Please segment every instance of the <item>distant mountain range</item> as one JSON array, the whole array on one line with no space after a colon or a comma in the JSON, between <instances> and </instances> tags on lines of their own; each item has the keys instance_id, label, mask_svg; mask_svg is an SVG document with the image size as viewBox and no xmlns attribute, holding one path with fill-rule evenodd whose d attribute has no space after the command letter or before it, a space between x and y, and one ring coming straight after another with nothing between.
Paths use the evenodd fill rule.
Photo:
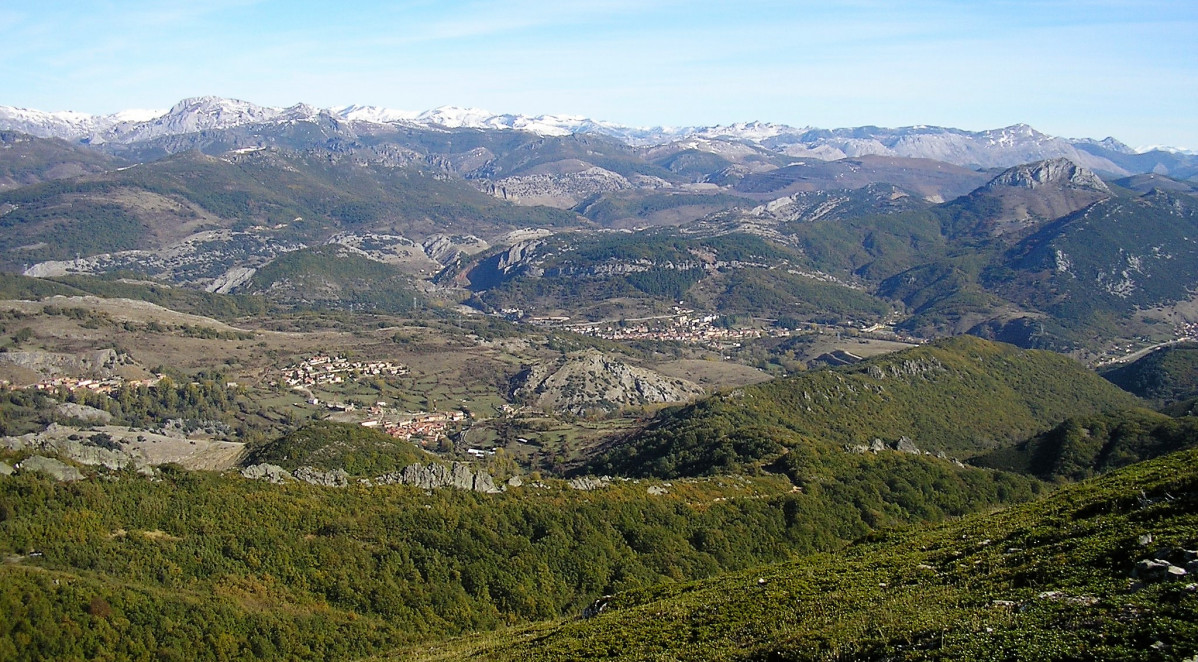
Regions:
<instances>
[{"instance_id":1,"label":"distant mountain range","mask_svg":"<svg viewBox=\"0 0 1198 662\"><path fill-rule=\"evenodd\" d=\"M699 150L717 152L721 149L703 143L743 142L791 157L811 157L826 160L873 155L929 159L972 168L1002 168L1037 160L1063 157L1097 172L1118 176L1151 172L1185 180L1198 174L1198 156L1166 147L1139 152L1114 139L1068 139L1044 134L1024 124L976 132L942 127L920 125L898 128L865 127L824 129L760 122L701 127L630 127L578 116L493 114L483 110L446 106L418 113L358 105L321 109L303 103L286 108L266 107L243 101L209 96L184 99L167 111L129 110L102 116L73 112L50 112L0 106L0 129L94 145L131 145L171 137L243 127L309 122L333 125L341 132L372 135L380 127L520 131L542 136L603 135L635 147L649 147L691 140Z\"/></svg>"},{"instance_id":2,"label":"distant mountain range","mask_svg":"<svg viewBox=\"0 0 1198 662\"><path fill-rule=\"evenodd\" d=\"M1192 337L1198 326L1198 156L1159 150L1139 154L1116 140L1065 140L1022 125L978 133L936 127L815 129L760 123L678 129L633 129L577 117L499 115L447 107L418 114L363 107L279 109L206 96L182 101L165 113L138 110L105 117L0 108L0 271L39 277L123 274L219 293L260 293L287 305L407 311L428 291L491 313L607 320L644 317L678 304L727 316L891 327L895 332L929 338L966 332L1036 348L1085 353L1090 361L1120 355L1117 339L1146 343Z\"/></svg>"}]
</instances>

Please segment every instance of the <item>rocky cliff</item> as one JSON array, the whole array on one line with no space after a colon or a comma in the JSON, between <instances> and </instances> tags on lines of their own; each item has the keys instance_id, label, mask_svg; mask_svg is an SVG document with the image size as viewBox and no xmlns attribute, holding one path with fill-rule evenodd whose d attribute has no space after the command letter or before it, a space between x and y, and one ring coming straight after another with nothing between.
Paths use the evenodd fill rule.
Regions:
<instances>
[{"instance_id":1,"label":"rocky cliff","mask_svg":"<svg viewBox=\"0 0 1198 662\"><path fill-rule=\"evenodd\" d=\"M685 401L703 394L703 388L686 380L669 377L648 369L633 366L595 350L590 350L550 363L532 366L521 372L513 381L512 396L532 403L548 411L567 411L578 415L597 410L610 413L625 407Z\"/></svg>"}]
</instances>

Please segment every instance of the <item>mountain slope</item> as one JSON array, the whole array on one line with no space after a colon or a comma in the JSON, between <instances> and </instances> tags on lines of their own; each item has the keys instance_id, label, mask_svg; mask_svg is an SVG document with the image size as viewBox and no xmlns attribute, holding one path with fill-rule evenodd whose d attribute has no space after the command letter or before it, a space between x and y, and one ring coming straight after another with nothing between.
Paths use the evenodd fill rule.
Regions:
<instances>
[{"instance_id":1,"label":"mountain slope","mask_svg":"<svg viewBox=\"0 0 1198 662\"><path fill-rule=\"evenodd\" d=\"M418 241L439 234L501 235L521 227L577 224L574 213L544 208L518 207L482 193L461 180L449 179L422 168L399 168L330 162L319 157L267 149L221 158L191 152L131 168L81 178L47 183L0 193L0 206L9 205L9 212L0 217L0 264L11 270L31 263L131 250L159 250L185 241L228 244L210 247L190 259L196 268L220 270L177 279L212 278L231 266L253 267L281 252L324 240L340 230L361 233L380 231ZM181 268L176 253L195 252L194 248L179 246L163 255L131 255L127 261L134 264L107 264L121 256L108 258L96 267L171 272ZM222 262L214 267L203 265L215 256L240 252L243 257L235 264Z\"/></svg>"},{"instance_id":2,"label":"mountain slope","mask_svg":"<svg viewBox=\"0 0 1198 662\"><path fill-rule=\"evenodd\" d=\"M559 660L566 659L747 661L868 659L905 660L965 660L1190 659L1198 650L1198 596L1185 581L1168 582L1137 568L1154 559L1184 565L1197 538L1198 451L1188 451L1127 468L1098 480L1072 486L1040 501L931 528L908 528L870 537L841 551L688 584L674 584L617 594L596 602L597 614L590 618L557 621L456 641L448 645L407 649L385 659L442 660Z\"/></svg>"},{"instance_id":3,"label":"mountain slope","mask_svg":"<svg viewBox=\"0 0 1198 662\"><path fill-rule=\"evenodd\" d=\"M1176 419L1148 410L1126 410L1122 411L1071 418L1050 430L1013 447L998 450L970 460L978 466L1028 473L1045 480L1081 480L1104 472L1185 448L1198 446L1198 419L1191 416Z\"/></svg>"},{"instance_id":4,"label":"mountain slope","mask_svg":"<svg viewBox=\"0 0 1198 662\"><path fill-rule=\"evenodd\" d=\"M919 451L949 451L968 454L1010 444L1055 425L1068 416L1135 405L1136 400L1069 359L1053 353L1023 350L970 337L959 337L861 362L852 366L812 372L732 391L663 414L646 430L594 459L588 468L597 473L669 477L728 472L769 463L799 479L808 471L822 472L843 453L868 449L875 438L891 443L907 437Z\"/></svg>"},{"instance_id":5,"label":"mountain slope","mask_svg":"<svg viewBox=\"0 0 1198 662\"><path fill-rule=\"evenodd\" d=\"M1160 348L1131 363L1111 366L1099 371L1102 376L1127 391L1162 406L1198 395L1198 343L1187 342Z\"/></svg>"},{"instance_id":6,"label":"mountain slope","mask_svg":"<svg viewBox=\"0 0 1198 662\"><path fill-rule=\"evenodd\" d=\"M36 184L48 180L64 179L101 172L117 167L119 162L101 153L57 139L43 139L9 131L0 131L0 191Z\"/></svg>"}]
</instances>

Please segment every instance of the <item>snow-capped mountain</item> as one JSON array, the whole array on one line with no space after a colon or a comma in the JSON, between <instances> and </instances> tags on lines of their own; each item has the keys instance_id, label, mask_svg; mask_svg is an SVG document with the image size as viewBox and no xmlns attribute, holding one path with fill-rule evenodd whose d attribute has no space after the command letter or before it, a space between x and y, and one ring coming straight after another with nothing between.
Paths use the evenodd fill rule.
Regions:
<instances>
[{"instance_id":1,"label":"snow-capped mountain","mask_svg":"<svg viewBox=\"0 0 1198 662\"><path fill-rule=\"evenodd\" d=\"M597 134L614 138L636 147L650 147L688 140L747 143L793 157L833 160L871 155L930 159L973 168L996 168L1045 159L1064 157L1092 170L1119 175L1150 171L1160 163L1169 172L1175 160L1193 161L1193 153L1169 148L1154 148L1159 160L1116 140L1068 139L1046 135L1025 124L977 132L951 128L918 125L898 128L868 127L821 129L756 121L704 127L632 127L570 115L546 115L496 114L480 109L445 106L421 112L353 105L321 109L303 103L287 108L266 107L239 100L208 96L183 99L168 111L128 111L102 116L73 112L48 112L0 106L0 129L91 144L133 144L165 137L246 127L321 120L344 123L355 130L371 131L370 126L402 126L437 130L470 129L525 132L545 136Z\"/></svg>"}]
</instances>

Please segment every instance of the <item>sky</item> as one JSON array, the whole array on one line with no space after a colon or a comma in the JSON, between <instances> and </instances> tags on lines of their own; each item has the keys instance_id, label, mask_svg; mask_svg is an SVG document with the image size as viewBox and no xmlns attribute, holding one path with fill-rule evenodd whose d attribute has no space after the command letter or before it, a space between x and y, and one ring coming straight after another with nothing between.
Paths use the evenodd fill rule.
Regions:
<instances>
[{"instance_id":1,"label":"sky","mask_svg":"<svg viewBox=\"0 0 1198 662\"><path fill-rule=\"evenodd\" d=\"M104 114L132 108L168 108L182 98L213 94L280 108L302 102L323 108L353 104L418 111L446 105L481 108L500 113L580 115L635 126L693 126L757 120L816 127L940 125L979 131L1023 122L1054 136L1116 138L1136 148L1157 144L1198 150L1198 3L1193 0L979 0L845 1L568 0L440 0L315 2L307 0L109 0L4 0L0 5L0 105Z\"/></svg>"}]
</instances>

